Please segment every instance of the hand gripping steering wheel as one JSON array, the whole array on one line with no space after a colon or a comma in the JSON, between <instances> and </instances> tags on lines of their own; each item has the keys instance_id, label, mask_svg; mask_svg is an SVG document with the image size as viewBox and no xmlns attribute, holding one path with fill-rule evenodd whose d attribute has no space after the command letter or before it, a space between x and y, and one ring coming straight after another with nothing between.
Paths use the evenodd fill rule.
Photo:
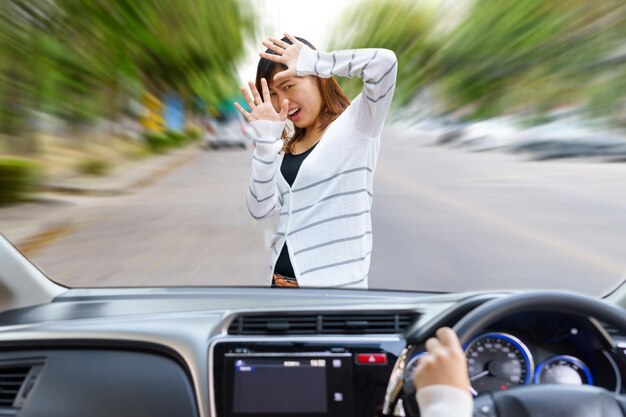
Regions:
<instances>
[{"instance_id":1,"label":"hand gripping steering wheel","mask_svg":"<svg viewBox=\"0 0 626 417\"><path fill-rule=\"evenodd\" d=\"M618 395L600 387L585 385L578 386L558 385L523 385L510 390L482 394L474 399L474 417L626 417L626 395ZM473 336L486 327L509 315L532 311L549 311L588 316L604 322L626 333L626 311L604 301L574 293L555 291L540 291L515 294L491 300L474 309L465 316L453 327L464 346Z\"/></svg>"}]
</instances>

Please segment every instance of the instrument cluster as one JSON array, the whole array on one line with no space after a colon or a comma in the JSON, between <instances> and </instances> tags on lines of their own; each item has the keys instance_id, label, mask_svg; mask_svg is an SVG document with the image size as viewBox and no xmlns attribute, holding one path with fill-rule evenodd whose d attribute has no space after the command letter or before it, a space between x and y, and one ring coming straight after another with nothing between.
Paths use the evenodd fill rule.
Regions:
<instances>
[{"instance_id":1,"label":"instrument cluster","mask_svg":"<svg viewBox=\"0 0 626 417\"><path fill-rule=\"evenodd\" d=\"M594 385L619 393L621 389L621 377L619 368L601 331L592 322L585 318L560 315L545 315L532 313L521 316L515 316L501 322L470 340L464 347L467 360L470 383L470 391L476 396L486 392L500 391L513 388L519 385L538 384ZM423 347L413 347L405 368L405 392L411 392L414 371L420 359L424 354Z\"/></svg>"}]
</instances>

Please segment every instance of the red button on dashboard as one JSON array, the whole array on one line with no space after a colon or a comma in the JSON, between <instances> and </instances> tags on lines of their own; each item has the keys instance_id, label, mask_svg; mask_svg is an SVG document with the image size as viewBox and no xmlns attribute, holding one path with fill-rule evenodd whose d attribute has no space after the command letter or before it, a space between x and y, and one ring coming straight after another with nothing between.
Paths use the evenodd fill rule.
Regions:
<instances>
[{"instance_id":1,"label":"red button on dashboard","mask_svg":"<svg viewBox=\"0 0 626 417\"><path fill-rule=\"evenodd\" d=\"M387 364L387 355L384 353L376 353L366 354L360 353L356 355L356 362L363 365L376 364Z\"/></svg>"}]
</instances>

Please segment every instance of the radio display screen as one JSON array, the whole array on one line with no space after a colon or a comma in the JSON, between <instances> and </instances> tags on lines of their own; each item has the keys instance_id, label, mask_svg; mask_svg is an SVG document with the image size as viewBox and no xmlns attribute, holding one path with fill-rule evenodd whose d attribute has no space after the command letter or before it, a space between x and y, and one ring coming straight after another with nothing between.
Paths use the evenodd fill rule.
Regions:
<instances>
[{"instance_id":1,"label":"radio display screen","mask_svg":"<svg viewBox=\"0 0 626 417\"><path fill-rule=\"evenodd\" d=\"M352 354L330 354L324 353L286 354L233 354L229 353L225 354L226 365L225 380L226 386L224 404L228 410L227 417L299 416L313 417L348 416L353 415Z\"/></svg>"}]
</instances>

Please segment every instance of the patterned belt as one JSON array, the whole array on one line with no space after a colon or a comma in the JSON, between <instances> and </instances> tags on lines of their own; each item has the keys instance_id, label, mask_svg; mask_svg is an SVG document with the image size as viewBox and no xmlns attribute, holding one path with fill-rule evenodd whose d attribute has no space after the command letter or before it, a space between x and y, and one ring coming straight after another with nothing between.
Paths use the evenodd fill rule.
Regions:
<instances>
[{"instance_id":1,"label":"patterned belt","mask_svg":"<svg viewBox=\"0 0 626 417\"><path fill-rule=\"evenodd\" d=\"M274 273L271 287L299 288L299 286L296 278L288 277L278 274Z\"/></svg>"}]
</instances>

